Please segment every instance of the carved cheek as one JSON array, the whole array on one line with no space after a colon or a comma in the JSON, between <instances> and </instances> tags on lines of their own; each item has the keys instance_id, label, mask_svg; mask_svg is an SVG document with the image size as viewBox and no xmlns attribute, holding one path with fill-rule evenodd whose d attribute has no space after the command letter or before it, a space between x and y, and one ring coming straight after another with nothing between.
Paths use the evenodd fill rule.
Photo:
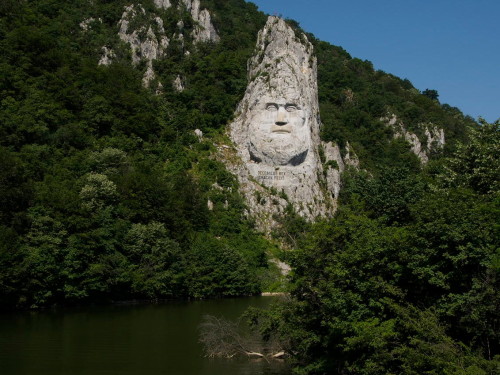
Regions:
<instances>
[{"instance_id":1,"label":"carved cheek","mask_svg":"<svg viewBox=\"0 0 500 375\"><path fill-rule=\"evenodd\" d=\"M303 113L297 113L293 115L293 117L292 121L294 125L294 127L301 128L303 127L306 121Z\"/></svg>"},{"instance_id":2,"label":"carved cheek","mask_svg":"<svg viewBox=\"0 0 500 375\"><path fill-rule=\"evenodd\" d=\"M265 111L264 114L263 118L264 118L266 123L274 123L275 119L277 115L277 111Z\"/></svg>"},{"instance_id":3,"label":"carved cheek","mask_svg":"<svg viewBox=\"0 0 500 375\"><path fill-rule=\"evenodd\" d=\"M260 130L270 123L270 115L266 112L268 111L260 111L255 113L249 118L248 123L248 127L250 131L255 131Z\"/></svg>"}]
</instances>

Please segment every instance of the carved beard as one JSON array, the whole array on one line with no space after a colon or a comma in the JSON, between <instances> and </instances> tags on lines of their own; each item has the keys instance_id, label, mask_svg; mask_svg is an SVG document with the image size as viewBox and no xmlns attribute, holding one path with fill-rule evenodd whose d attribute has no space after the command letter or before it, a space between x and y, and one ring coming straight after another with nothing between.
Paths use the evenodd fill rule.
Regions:
<instances>
[{"instance_id":1,"label":"carved beard","mask_svg":"<svg viewBox=\"0 0 500 375\"><path fill-rule=\"evenodd\" d=\"M278 133L272 131L274 123L257 118L249 124L248 150L251 160L257 163L273 166L298 166L304 162L311 147L311 133L309 127L309 122L306 116L298 121L290 121L291 133Z\"/></svg>"}]
</instances>

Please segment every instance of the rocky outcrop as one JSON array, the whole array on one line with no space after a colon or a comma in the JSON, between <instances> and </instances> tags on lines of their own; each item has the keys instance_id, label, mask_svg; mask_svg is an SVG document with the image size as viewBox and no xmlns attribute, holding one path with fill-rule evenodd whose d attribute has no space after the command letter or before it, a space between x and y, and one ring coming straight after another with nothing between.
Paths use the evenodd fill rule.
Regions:
<instances>
[{"instance_id":1,"label":"rocky outcrop","mask_svg":"<svg viewBox=\"0 0 500 375\"><path fill-rule=\"evenodd\" d=\"M426 146L428 151L431 151L435 149L442 149L445 144L445 134L443 129L430 124L425 127L425 134L427 138Z\"/></svg>"},{"instance_id":2,"label":"rocky outcrop","mask_svg":"<svg viewBox=\"0 0 500 375\"><path fill-rule=\"evenodd\" d=\"M341 187L341 175L345 168L345 164L342 158L341 154L340 149L337 145L330 142L327 143L323 142L322 145L322 150L324 157L323 168L326 179L328 190L332 193L334 198L338 199Z\"/></svg>"},{"instance_id":3,"label":"rocky outcrop","mask_svg":"<svg viewBox=\"0 0 500 375\"><path fill-rule=\"evenodd\" d=\"M419 127L423 130L426 140L422 140L414 133L407 130L404 123L394 114L390 114L380 120L392 128L394 132L394 137L403 138L410 144L411 150L420 160L424 164L428 162L430 153L435 150L444 148L445 142L445 137L444 130L432 124L419 124Z\"/></svg>"},{"instance_id":4,"label":"rocky outcrop","mask_svg":"<svg viewBox=\"0 0 500 375\"><path fill-rule=\"evenodd\" d=\"M224 158L230 170L238 177L241 192L246 199L250 216L254 217L260 229L268 233L276 224L276 218L285 213L288 205L292 205L297 213L309 220L331 215L336 207L336 198L340 185L340 171L330 167L325 173L319 154L320 140L319 136L320 122L317 89L317 67L312 46L305 35L298 35L280 18L270 16L264 28L259 32L255 55L248 62L248 74L249 82L243 99L238 107L235 120L230 126L230 136L235 145L233 152L226 150ZM333 144L326 144L328 160L337 160L343 165L340 153Z\"/></svg>"},{"instance_id":5,"label":"rocky outcrop","mask_svg":"<svg viewBox=\"0 0 500 375\"><path fill-rule=\"evenodd\" d=\"M131 5L126 7L118 24L120 28L118 34L121 40L130 46L132 54L132 63L137 66L141 60L146 60L146 71L143 77L143 85L148 88L151 82L155 79L156 75L153 68L153 61L163 56L169 44L169 38L166 36L163 24L163 20L159 17L154 17L154 23L148 26L142 26L137 29L131 29L130 24L133 19L138 16L138 11L144 15L147 14L141 5L137 6Z\"/></svg>"},{"instance_id":6,"label":"rocky outcrop","mask_svg":"<svg viewBox=\"0 0 500 375\"><path fill-rule=\"evenodd\" d=\"M176 92L181 92L185 89L183 81L179 74L177 76L172 83L174 90L178 91Z\"/></svg>"},{"instance_id":7,"label":"rocky outcrop","mask_svg":"<svg viewBox=\"0 0 500 375\"><path fill-rule=\"evenodd\" d=\"M91 28L92 24L95 24L93 23L98 22L102 24L102 20L101 18L95 19L92 17L91 16L90 18L83 20L79 25L81 29L85 32L89 31Z\"/></svg>"},{"instance_id":8,"label":"rocky outcrop","mask_svg":"<svg viewBox=\"0 0 500 375\"><path fill-rule=\"evenodd\" d=\"M162 9L167 9L171 7L171 5L170 0L154 0L154 3L157 8Z\"/></svg>"},{"instance_id":9,"label":"rocky outcrop","mask_svg":"<svg viewBox=\"0 0 500 375\"><path fill-rule=\"evenodd\" d=\"M351 146L349 142L346 142L345 151L344 162L346 166L349 166L359 170L360 167L360 163L358 158L356 154Z\"/></svg>"},{"instance_id":10,"label":"rocky outcrop","mask_svg":"<svg viewBox=\"0 0 500 375\"><path fill-rule=\"evenodd\" d=\"M102 54L100 60L99 59L98 65L104 65L106 66L111 64L112 60L115 56L115 54L112 49L109 48L105 46L103 47L102 48Z\"/></svg>"},{"instance_id":11,"label":"rocky outcrop","mask_svg":"<svg viewBox=\"0 0 500 375\"><path fill-rule=\"evenodd\" d=\"M207 9L203 9L199 14L197 20L198 24L193 33L193 37L196 42L207 42L209 41L214 42L218 42L220 39L212 23L211 19L211 15Z\"/></svg>"},{"instance_id":12,"label":"rocky outcrop","mask_svg":"<svg viewBox=\"0 0 500 375\"><path fill-rule=\"evenodd\" d=\"M129 46L131 51L132 64L136 66L142 61L146 61L146 69L143 76L143 86L148 87L157 79L153 62L165 56L171 39L179 40L184 47L184 24L182 20L177 23L179 31L167 37L162 18L156 14L147 12L141 4L132 4L125 7L121 18L118 23L119 28L118 37ZM181 0L178 7L185 7L195 22L195 26L191 34L194 43L203 42L218 42L220 39L212 23L209 10L200 8L200 0ZM109 47L103 47L103 52L99 61L98 65L110 65L115 55ZM170 0L153 0L157 9L164 10L171 8L172 4ZM79 24L84 32L88 31L92 23L97 21L93 18L88 18ZM184 88L179 76L174 82L175 89L181 92ZM162 92L163 85L159 82L155 92ZM147 21L138 22L142 26L133 26L139 18ZM189 51L185 50L185 55L189 55Z\"/></svg>"},{"instance_id":13,"label":"rocky outcrop","mask_svg":"<svg viewBox=\"0 0 500 375\"><path fill-rule=\"evenodd\" d=\"M197 23L192 33L193 38L195 43L200 42L218 42L220 38L215 29L212 23L211 19L211 15L207 9L200 9L200 0L181 0L189 13L190 11L193 20Z\"/></svg>"}]
</instances>

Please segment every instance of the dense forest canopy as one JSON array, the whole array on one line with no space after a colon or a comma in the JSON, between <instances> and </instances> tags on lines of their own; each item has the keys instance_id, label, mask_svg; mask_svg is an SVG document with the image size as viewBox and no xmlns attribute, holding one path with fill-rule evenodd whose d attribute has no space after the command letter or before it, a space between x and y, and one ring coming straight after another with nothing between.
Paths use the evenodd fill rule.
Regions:
<instances>
[{"instance_id":1,"label":"dense forest canopy","mask_svg":"<svg viewBox=\"0 0 500 375\"><path fill-rule=\"evenodd\" d=\"M118 39L116 31L126 1L96 2L90 7L87 1L13 1L3 2L0 27L2 52L0 99L2 180L0 276L0 299L2 307L37 307L60 303L74 303L136 298L206 297L246 295L258 292L262 286L274 282L269 275L265 252L274 247L252 230L252 223L243 217L244 206L237 192L235 179L210 155L214 147L211 138L199 143L192 131L197 128L220 136L246 86L246 62L252 52L257 32L266 19L253 5L239 1L214 3L214 19L222 36L220 44L198 45L186 59L181 47L173 42L165 59L155 62L160 76L166 80L180 72L186 75L187 89L181 93L168 86L160 96L141 85L142 66L132 66L127 48ZM167 29L175 27L179 17L188 20L188 15L177 9L157 10L152 1L144 1L143 6L163 16ZM114 46L118 58L109 66L97 65L103 44ZM80 22L91 17L99 19L87 33L82 30ZM207 207L208 198L215 204L211 212Z\"/></svg>"},{"instance_id":2,"label":"dense forest canopy","mask_svg":"<svg viewBox=\"0 0 500 375\"><path fill-rule=\"evenodd\" d=\"M118 22L128 1L3 0L0 5L0 308L5 309L102 302L130 299L197 298L250 295L283 287L278 269L267 261L270 255L292 263L291 304L260 318L268 320L262 331L275 330L292 344L299 373L493 374L498 369L499 317L499 124L478 123L450 105L440 103L436 90L417 91L409 81L374 69L370 62L351 57L345 50L307 34L318 58L319 94L323 140L353 147L362 167L344 172L340 209L333 220L310 224L290 211L271 239L256 232L238 192L238 182L214 156L216 145L227 142L225 131L247 86L247 63L266 17L254 4L240 0L205 0L200 3L210 11L220 42L194 43L190 35L194 22L183 8L158 9L152 0L141 1L146 13L161 17L167 34L174 34L181 19L185 29L184 43L171 41L164 57L153 62L157 81L164 83L162 92L141 84L146 64L132 65L129 47L118 38ZM445 149L429 150L430 162L423 166L404 138L398 138L382 119L395 114L411 132L423 138L426 123L445 130ZM98 65L103 46L112 46L115 56L110 65ZM171 83L178 76L183 76L184 90L179 92ZM92 28L83 31L81 22L93 18ZM287 21L298 32L303 32L294 20ZM204 132L201 140L194 135L195 128ZM135 22L150 22L146 16ZM282 251L283 245L296 251Z\"/></svg>"},{"instance_id":3,"label":"dense forest canopy","mask_svg":"<svg viewBox=\"0 0 500 375\"><path fill-rule=\"evenodd\" d=\"M269 311L254 311L249 314L251 324L267 339L279 337L283 347L291 353L297 374L497 374L500 363L500 278L500 245L499 241L500 205L499 175L500 167L500 122L490 124L483 122L471 130L469 142L459 144L450 157L437 160L417 174L405 167L389 167L375 177L363 171L353 170L347 171L340 209L332 220L293 228L295 249L292 254L291 299Z\"/></svg>"}]
</instances>

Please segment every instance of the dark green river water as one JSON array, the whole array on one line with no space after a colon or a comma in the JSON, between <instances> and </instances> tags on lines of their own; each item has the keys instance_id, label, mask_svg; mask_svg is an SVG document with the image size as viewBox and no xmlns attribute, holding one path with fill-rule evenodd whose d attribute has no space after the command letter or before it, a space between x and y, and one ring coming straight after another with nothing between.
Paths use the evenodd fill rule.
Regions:
<instances>
[{"instance_id":1,"label":"dark green river water","mask_svg":"<svg viewBox=\"0 0 500 375\"><path fill-rule=\"evenodd\" d=\"M24 312L0 314L0 375L55 375L59 374L112 375L238 375L290 374L284 364L253 361L247 359L229 360L204 358L202 348L198 342L198 326L206 313L235 320L248 306L266 307L274 297L253 297L251 298L185 302L171 302L155 305L126 305L77 309L64 309L36 312Z\"/></svg>"}]
</instances>

